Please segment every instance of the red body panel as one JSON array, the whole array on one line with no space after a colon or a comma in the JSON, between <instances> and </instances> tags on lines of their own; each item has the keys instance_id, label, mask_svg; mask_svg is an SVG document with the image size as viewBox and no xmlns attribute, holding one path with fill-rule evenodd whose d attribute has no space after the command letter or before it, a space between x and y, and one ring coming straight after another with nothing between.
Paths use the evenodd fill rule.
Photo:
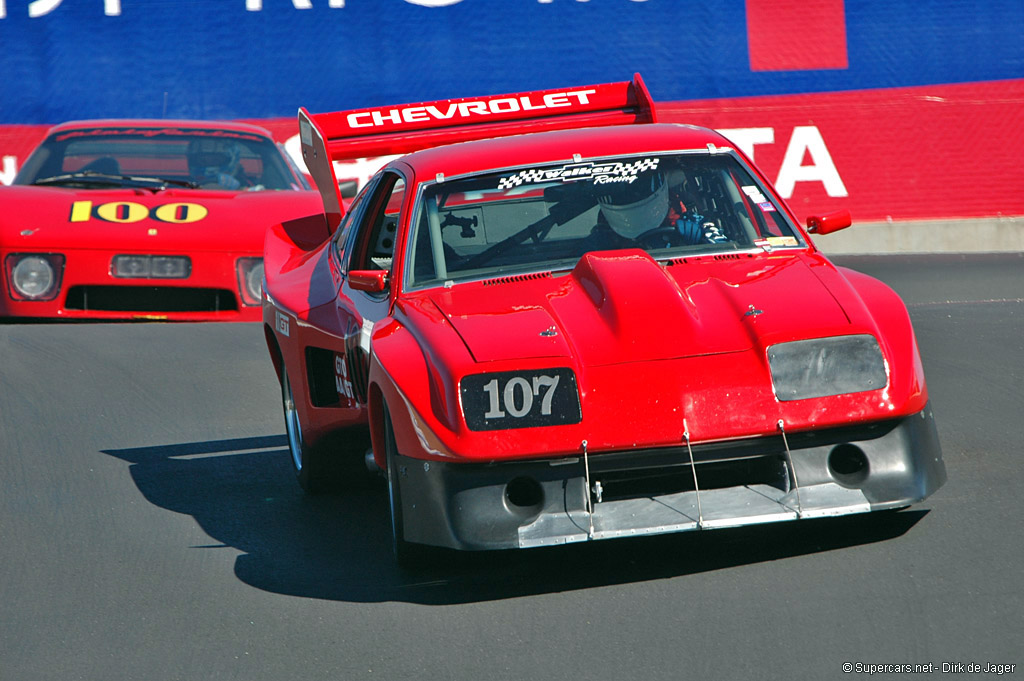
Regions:
<instances>
[{"instance_id":1,"label":"red body panel","mask_svg":"<svg viewBox=\"0 0 1024 681\"><path fill-rule=\"evenodd\" d=\"M0 316L63 319L141 319L254 321L260 318L259 302L245 300L240 289L239 259L261 259L265 231L270 225L305 215L315 215L323 211L318 194L312 191L233 191L172 187L157 191L140 188L79 188L18 185L0 188L4 211L0 219L0 263L12 254L61 254L65 259L58 293L51 300L21 300L12 292L6 271L0 279ZM132 303L104 304L105 309L89 308L89 293L75 294L75 302L69 302L69 293L77 287L102 287L112 298L130 298L134 289L161 289L169 292L189 290L212 296L216 290L215 309L176 309L173 303L165 309L132 309ZM116 255L181 256L189 258L192 270L186 279L132 279L112 276L112 261ZM266 133L256 126L189 121L93 121L56 126L50 134L96 126L143 129L156 126L218 128L266 137Z\"/></svg>"},{"instance_id":2,"label":"red body panel","mask_svg":"<svg viewBox=\"0 0 1024 681\"><path fill-rule=\"evenodd\" d=\"M650 299L651 283L616 270L622 276L614 291L595 298L584 283L591 274L585 262L602 254L590 254L571 275L492 287L474 285L420 295L396 307L395 322L373 336L376 362L370 376L383 383L397 381L396 388L444 445L444 455L479 461L575 454L584 439L592 451L679 445L687 427L695 441L713 441L772 435L780 418L794 431L910 415L921 410L928 399L908 319L898 308L876 320L839 272L819 255L795 254L721 262L694 262L663 268L645 256L648 273L678 293L673 302L667 295L657 299L660 309L645 311L643 304L634 319L620 312L631 300ZM437 397L454 395L461 376L481 371L482 362L488 371L568 366L577 372L584 416L580 424L510 430L497 439L492 433L468 431L456 405ZM776 342L868 332L887 341L882 349L891 370L888 389L809 400L780 403L773 391L765 349ZM865 283L866 292L883 311L896 301L894 294L877 282ZM404 432L406 451L417 451L415 429ZM537 333L553 325L559 335L542 339ZM744 316L748 304L756 306L763 314ZM837 297L823 280L840 289ZM409 357L418 346L423 358ZM836 299L846 299L850 314Z\"/></svg>"},{"instance_id":3,"label":"red body panel","mask_svg":"<svg viewBox=\"0 0 1024 681\"><path fill-rule=\"evenodd\" d=\"M780 418L794 431L915 414L928 398L908 316L900 300L880 282L837 269L812 247L804 250L689 258L664 267L642 252L589 253L570 275L537 277L503 283L468 283L445 289L390 294L393 309L373 326L370 398L357 418L338 408L317 409L305 402L303 416L312 436L367 418L377 390L409 407L405 410L391 409L401 450L418 456L478 460L571 455L586 438L592 451L679 444L686 423L693 438L702 441L725 440L775 433ZM302 367L302 347L342 348L344 337L364 322L334 313L357 307L343 295L331 309L343 282L330 244L306 250L323 224L289 235L276 230L267 237L269 297L264 318L271 330L281 309L292 318L293 336L276 335L288 366ZM729 145L720 135L704 129L653 125L623 129L613 137L586 130L491 140L425 150L393 163L413 178L431 178L440 171L455 176L486 168L537 163L568 157L567 148L587 159L624 153ZM473 372L571 366L579 381L583 418L579 424L513 430L499 437L466 429L457 398L460 377ZM773 393L765 348L792 340L865 333L878 337L889 369L890 384L885 390L781 403ZM392 279L402 280L402 252L397 251ZM537 335L551 326L559 331L553 338Z\"/></svg>"}]
</instances>

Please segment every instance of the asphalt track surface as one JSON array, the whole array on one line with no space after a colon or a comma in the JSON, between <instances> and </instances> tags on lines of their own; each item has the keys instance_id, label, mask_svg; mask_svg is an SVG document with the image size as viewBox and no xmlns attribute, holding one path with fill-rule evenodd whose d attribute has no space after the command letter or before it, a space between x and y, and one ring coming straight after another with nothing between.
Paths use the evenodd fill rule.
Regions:
<instances>
[{"instance_id":1,"label":"asphalt track surface","mask_svg":"<svg viewBox=\"0 0 1024 681\"><path fill-rule=\"evenodd\" d=\"M420 574L403 574L391 562L384 489L307 499L291 478L276 383L257 324L160 324L0 325L0 680L35 680L374 679L867 679L866 671L844 674L843 664L936 664L932 674L877 674L873 678L938 678L944 664L1016 664L1012 677L1024 674L1024 461L1024 255L837 257L837 260L885 280L905 297L916 328L949 474L949 483L923 504L900 513L466 556Z\"/></svg>"}]
</instances>

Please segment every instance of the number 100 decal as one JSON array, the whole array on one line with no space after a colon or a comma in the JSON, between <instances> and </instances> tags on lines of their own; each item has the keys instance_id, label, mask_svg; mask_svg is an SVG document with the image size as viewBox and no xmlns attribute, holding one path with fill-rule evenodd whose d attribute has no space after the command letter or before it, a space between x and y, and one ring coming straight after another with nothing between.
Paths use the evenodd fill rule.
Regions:
<instances>
[{"instance_id":1,"label":"number 100 decal","mask_svg":"<svg viewBox=\"0 0 1024 681\"><path fill-rule=\"evenodd\" d=\"M567 368L518 371L471 375L462 379L460 388L464 413L470 430L494 430L578 423L582 419L575 374Z\"/></svg>"}]
</instances>

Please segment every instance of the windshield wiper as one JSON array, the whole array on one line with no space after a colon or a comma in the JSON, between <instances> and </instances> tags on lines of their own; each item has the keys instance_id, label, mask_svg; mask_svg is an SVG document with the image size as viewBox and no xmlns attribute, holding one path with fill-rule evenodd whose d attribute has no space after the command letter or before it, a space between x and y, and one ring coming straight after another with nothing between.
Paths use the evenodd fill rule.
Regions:
<instances>
[{"instance_id":1,"label":"windshield wiper","mask_svg":"<svg viewBox=\"0 0 1024 681\"><path fill-rule=\"evenodd\" d=\"M196 182L156 177L119 175L102 173L94 171L80 171L78 172L68 173L37 179L31 184L46 186L44 185L82 184L116 186L125 186L145 188L163 189L170 185L192 188L198 188Z\"/></svg>"}]
</instances>

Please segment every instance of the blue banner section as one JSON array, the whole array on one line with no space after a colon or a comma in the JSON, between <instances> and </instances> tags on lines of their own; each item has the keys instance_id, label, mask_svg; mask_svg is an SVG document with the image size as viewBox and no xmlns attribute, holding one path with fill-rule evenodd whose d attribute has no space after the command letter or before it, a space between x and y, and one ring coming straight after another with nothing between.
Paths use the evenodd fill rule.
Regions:
<instances>
[{"instance_id":1,"label":"blue banner section","mask_svg":"<svg viewBox=\"0 0 1024 681\"><path fill-rule=\"evenodd\" d=\"M0 124L49 124L71 119L107 117L270 118L294 115L299 106L320 111L618 81L640 71L656 101L824 92L1024 78L1024 3L1019 0L966 1L906 0L839 2L836 18L845 32L848 67L818 70L752 71L747 16L753 0L589 0L0 0ZM815 51L817 37L783 27L771 30L780 49Z\"/></svg>"}]
</instances>

